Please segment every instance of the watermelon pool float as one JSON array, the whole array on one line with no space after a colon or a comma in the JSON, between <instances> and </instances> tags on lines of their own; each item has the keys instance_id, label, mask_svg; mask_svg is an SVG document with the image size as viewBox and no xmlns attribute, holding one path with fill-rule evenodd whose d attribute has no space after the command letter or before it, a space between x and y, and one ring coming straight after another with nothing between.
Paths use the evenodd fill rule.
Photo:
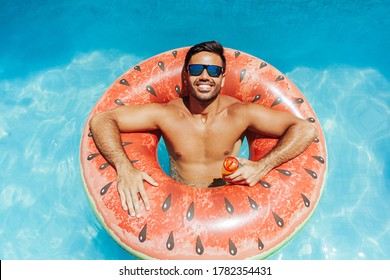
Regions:
<instances>
[{"instance_id":1,"label":"watermelon pool float","mask_svg":"<svg viewBox=\"0 0 390 280\"><path fill-rule=\"evenodd\" d=\"M180 97L182 90L182 69L187 48L181 48L157 55L133 67L116 80L102 96L92 110L87 120L82 136L80 158L84 187L92 208L101 223L114 240L130 253L140 258L151 259L254 259L265 258L283 246L297 234L308 221L318 204L324 185L327 166L327 158L325 141L322 129L311 107L303 95L289 79L265 61L239 51L225 48L225 54L227 61L226 79L221 94L229 95L245 102L252 102L277 110L287 111L314 124L319 131L319 135L311 144L307 150L297 157L272 170L254 187L234 185L204 189L191 187L178 182L166 175L158 163L157 148L161 136L158 132L148 133L121 133L121 139L124 150L136 168L149 174L159 183L158 187L145 186L151 205L149 212L142 208L140 218L133 217L122 209L116 186L116 172L99 153L94 143L88 124L89 120L97 113L119 106L152 103L163 103ZM257 160L270 151L278 140L251 133L247 135L251 160Z\"/></svg>"}]
</instances>

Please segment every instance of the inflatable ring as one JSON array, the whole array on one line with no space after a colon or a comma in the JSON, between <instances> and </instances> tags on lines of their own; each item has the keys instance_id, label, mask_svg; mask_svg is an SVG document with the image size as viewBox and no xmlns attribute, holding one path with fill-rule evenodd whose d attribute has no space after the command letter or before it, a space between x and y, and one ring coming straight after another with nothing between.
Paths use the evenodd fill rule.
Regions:
<instances>
[{"instance_id":1,"label":"inflatable ring","mask_svg":"<svg viewBox=\"0 0 390 280\"><path fill-rule=\"evenodd\" d=\"M172 50L148 59L126 72L107 90L94 107L88 118L82 137L80 156L85 190L93 210L101 223L114 240L130 253L140 258L155 259L242 259L265 258L280 248L296 235L309 219L318 204L323 188L327 164L325 139L321 128L313 111L303 95L289 79L269 64L257 58L241 52L225 48L227 63L226 82L221 94L229 95L245 102L251 102L275 109L289 112L314 123L320 134L304 153L292 160L276 168L269 173L254 187L230 185L221 187L203 189L191 187L175 181L164 173L158 162L157 149L160 137L159 132L121 134L123 147L129 158L137 169L147 172L160 184L157 188L144 183L152 207L148 212L142 207L140 219L133 217L122 209L116 186L116 172L97 151L87 122L96 113L119 106L157 102L167 102L181 96L182 67L187 48ZM258 160L276 144L278 140L247 134L251 159Z\"/></svg>"}]
</instances>

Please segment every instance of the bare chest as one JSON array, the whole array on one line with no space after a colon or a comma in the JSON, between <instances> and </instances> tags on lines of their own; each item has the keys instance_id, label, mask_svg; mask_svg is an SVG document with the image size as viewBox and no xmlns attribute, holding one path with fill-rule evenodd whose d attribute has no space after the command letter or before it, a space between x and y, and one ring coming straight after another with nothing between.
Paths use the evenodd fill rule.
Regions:
<instances>
[{"instance_id":1,"label":"bare chest","mask_svg":"<svg viewBox=\"0 0 390 280\"><path fill-rule=\"evenodd\" d=\"M239 140L243 132L239 125L228 120L208 121L203 121L200 119L184 119L180 120L176 120L175 124L163 126L162 130L170 155L176 160L182 159L183 160L189 159L194 160L199 159L200 161L209 160L219 160L235 152L238 140Z\"/></svg>"}]
</instances>

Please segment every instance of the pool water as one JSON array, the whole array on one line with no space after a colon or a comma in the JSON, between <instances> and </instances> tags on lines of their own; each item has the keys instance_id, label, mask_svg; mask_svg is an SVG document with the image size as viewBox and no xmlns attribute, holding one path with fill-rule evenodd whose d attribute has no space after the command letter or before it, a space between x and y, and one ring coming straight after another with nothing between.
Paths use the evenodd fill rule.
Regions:
<instances>
[{"instance_id":1,"label":"pool water","mask_svg":"<svg viewBox=\"0 0 390 280\"><path fill-rule=\"evenodd\" d=\"M110 1L106 0L88 1L21 1L2 1L0 13L0 85L0 259L135 259L112 240L96 219L85 196L80 175L79 156L80 138L87 116L97 100L115 79L128 69L145 59L164 51L208 40L218 40L225 46L243 51L265 60L286 74L304 93L316 113L325 133L328 151L328 177L324 193L317 209L310 221L296 237L268 259L390 259L390 129L389 125L390 105L390 30L390 1L308 1L251 1L247 0L229 1ZM159 152L164 158L164 148L160 146Z\"/></svg>"}]
</instances>

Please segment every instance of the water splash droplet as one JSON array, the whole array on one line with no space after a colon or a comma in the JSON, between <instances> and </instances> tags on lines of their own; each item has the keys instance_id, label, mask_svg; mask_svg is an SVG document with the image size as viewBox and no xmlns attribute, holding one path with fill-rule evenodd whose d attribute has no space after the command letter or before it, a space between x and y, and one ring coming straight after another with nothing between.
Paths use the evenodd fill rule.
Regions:
<instances>
[{"instance_id":1,"label":"water splash droplet","mask_svg":"<svg viewBox=\"0 0 390 280\"><path fill-rule=\"evenodd\" d=\"M171 207L171 194L169 194L169 195L164 202L162 206L162 210L165 212Z\"/></svg>"},{"instance_id":2,"label":"water splash droplet","mask_svg":"<svg viewBox=\"0 0 390 280\"><path fill-rule=\"evenodd\" d=\"M147 233L147 225L146 223L140 232L138 238L141 243L145 242Z\"/></svg>"},{"instance_id":3,"label":"water splash droplet","mask_svg":"<svg viewBox=\"0 0 390 280\"><path fill-rule=\"evenodd\" d=\"M204 248L200 238L200 236L197 237L196 246L196 252L198 255L202 255L204 251Z\"/></svg>"},{"instance_id":4,"label":"water splash droplet","mask_svg":"<svg viewBox=\"0 0 390 280\"><path fill-rule=\"evenodd\" d=\"M146 88L149 93L155 96L157 96L152 86L148 85Z\"/></svg>"},{"instance_id":5,"label":"water splash droplet","mask_svg":"<svg viewBox=\"0 0 390 280\"><path fill-rule=\"evenodd\" d=\"M101 189L100 193L101 195L105 195L112 184L114 182L111 182L107 184Z\"/></svg>"},{"instance_id":6,"label":"water splash droplet","mask_svg":"<svg viewBox=\"0 0 390 280\"><path fill-rule=\"evenodd\" d=\"M192 202L189 207L187 211L187 212L186 216L188 221L191 221L194 217L194 202Z\"/></svg>"},{"instance_id":7,"label":"water splash droplet","mask_svg":"<svg viewBox=\"0 0 390 280\"><path fill-rule=\"evenodd\" d=\"M282 218L278 216L275 212L272 212L273 215L276 222L279 227L283 227L284 226L284 222Z\"/></svg>"},{"instance_id":8,"label":"water splash droplet","mask_svg":"<svg viewBox=\"0 0 390 280\"><path fill-rule=\"evenodd\" d=\"M313 179L317 179L318 176L317 175L315 172L305 168L305 170Z\"/></svg>"},{"instance_id":9,"label":"water splash droplet","mask_svg":"<svg viewBox=\"0 0 390 280\"><path fill-rule=\"evenodd\" d=\"M250 197L248 195L248 198L251 208L255 210L258 210L258 206L256 202Z\"/></svg>"},{"instance_id":10,"label":"water splash droplet","mask_svg":"<svg viewBox=\"0 0 390 280\"><path fill-rule=\"evenodd\" d=\"M234 212L234 208L233 206L227 198L224 198L225 204L226 209L229 214L233 214Z\"/></svg>"},{"instance_id":11,"label":"water splash droplet","mask_svg":"<svg viewBox=\"0 0 390 280\"><path fill-rule=\"evenodd\" d=\"M301 193L302 198L306 207L309 207L310 205L310 201L305 195Z\"/></svg>"},{"instance_id":12,"label":"water splash droplet","mask_svg":"<svg viewBox=\"0 0 390 280\"><path fill-rule=\"evenodd\" d=\"M240 74L240 81L241 83L244 78L246 74L246 69L243 69Z\"/></svg>"},{"instance_id":13,"label":"water splash droplet","mask_svg":"<svg viewBox=\"0 0 390 280\"><path fill-rule=\"evenodd\" d=\"M229 253L232 255L236 255L237 253L237 249L235 245L231 239L229 237Z\"/></svg>"},{"instance_id":14,"label":"water splash droplet","mask_svg":"<svg viewBox=\"0 0 390 280\"><path fill-rule=\"evenodd\" d=\"M168 250L172 250L174 247L174 240L173 231L171 231L167 241L166 243L166 247Z\"/></svg>"}]
</instances>

